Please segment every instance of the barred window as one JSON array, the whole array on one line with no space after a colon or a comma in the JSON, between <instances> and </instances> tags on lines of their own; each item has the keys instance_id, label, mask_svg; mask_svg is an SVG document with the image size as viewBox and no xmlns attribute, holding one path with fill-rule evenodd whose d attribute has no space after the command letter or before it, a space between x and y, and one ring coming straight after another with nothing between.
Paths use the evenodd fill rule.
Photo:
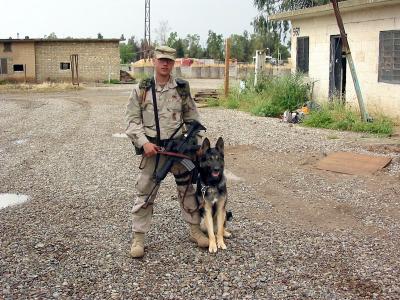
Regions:
<instances>
[{"instance_id":1,"label":"barred window","mask_svg":"<svg viewBox=\"0 0 400 300\"><path fill-rule=\"evenodd\" d=\"M16 72L20 72L24 71L24 66L21 64L17 64L13 65L13 71Z\"/></svg>"},{"instance_id":2,"label":"barred window","mask_svg":"<svg viewBox=\"0 0 400 300\"><path fill-rule=\"evenodd\" d=\"M298 72L307 73L308 73L309 69L309 37L297 37L297 49L296 64L297 68L296 68Z\"/></svg>"},{"instance_id":3,"label":"barred window","mask_svg":"<svg viewBox=\"0 0 400 300\"><path fill-rule=\"evenodd\" d=\"M379 37L379 58L378 81L383 82L396 84L400 84L400 30L393 30L389 31L381 31Z\"/></svg>"},{"instance_id":4,"label":"barred window","mask_svg":"<svg viewBox=\"0 0 400 300\"><path fill-rule=\"evenodd\" d=\"M5 58L0 58L0 74L6 74L8 73L7 68L7 59Z\"/></svg>"},{"instance_id":5,"label":"barred window","mask_svg":"<svg viewBox=\"0 0 400 300\"><path fill-rule=\"evenodd\" d=\"M63 70L68 70L70 69L70 65L69 61L68 63L64 62L61 62L60 65L60 69Z\"/></svg>"}]
</instances>

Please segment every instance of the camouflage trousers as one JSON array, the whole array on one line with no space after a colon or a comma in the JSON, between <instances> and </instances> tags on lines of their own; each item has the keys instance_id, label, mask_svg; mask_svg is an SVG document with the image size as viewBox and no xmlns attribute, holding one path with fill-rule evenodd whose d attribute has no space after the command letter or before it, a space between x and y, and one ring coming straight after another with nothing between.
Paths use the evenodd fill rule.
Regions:
<instances>
[{"instance_id":1,"label":"camouflage trousers","mask_svg":"<svg viewBox=\"0 0 400 300\"><path fill-rule=\"evenodd\" d=\"M153 180L153 174L157 157L153 156L154 157L144 157L140 167L142 168L141 172L136 182L135 188L136 190L136 195L134 205L132 209L132 228L133 232L140 232L145 233L149 231L153 212L154 201L158 191L158 187L156 187L147 203L145 201L152 190L155 184ZM180 203L182 218L187 222L191 224L200 224L200 215L198 209L198 205L195 194L195 189L191 183L186 184L190 178L190 174L187 174L187 170L179 163L175 163L171 169L171 173L175 176L175 180L177 184L178 199ZM159 166L162 166L166 158L161 155L160 157Z\"/></svg>"}]
</instances>

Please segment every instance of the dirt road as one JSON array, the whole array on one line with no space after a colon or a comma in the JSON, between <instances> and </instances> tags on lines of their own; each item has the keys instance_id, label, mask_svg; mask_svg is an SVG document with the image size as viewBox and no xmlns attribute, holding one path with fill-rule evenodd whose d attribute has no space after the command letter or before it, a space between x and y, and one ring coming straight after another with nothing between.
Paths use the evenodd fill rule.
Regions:
<instances>
[{"instance_id":1,"label":"dirt road","mask_svg":"<svg viewBox=\"0 0 400 300\"><path fill-rule=\"evenodd\" d=\"M133 155L132 145L127 139L112 135L124 132L123 114L131 86L87 88L77 91L54 93L0 93L0 193L21 193L29 196L29 202L0 210L0 298L9 299L23 298L170 299L302 299L392 299L400 297L400 245L399 210L400 176L399 142L397 138L379 140L363 134L335 132L291 126L274 119L254 117L241 112L219 109L200 109L209 138L215 142L218 136L223 136L226 144L226 164L228 180L229 205L235 216L229 227L235 236L227 242L228 249L213 255L196 247L187 239L188 229L180 217L172 178L168 177L160 191L154 212L153 227L146 240L146 256L140 261L128 257L131 236L130 227L130 213L139 158ZM338 150L392 156L394 161L387 169L370 176L343 175L315 169L314 163L327 153Z\"/></svg>"}]
</instances>

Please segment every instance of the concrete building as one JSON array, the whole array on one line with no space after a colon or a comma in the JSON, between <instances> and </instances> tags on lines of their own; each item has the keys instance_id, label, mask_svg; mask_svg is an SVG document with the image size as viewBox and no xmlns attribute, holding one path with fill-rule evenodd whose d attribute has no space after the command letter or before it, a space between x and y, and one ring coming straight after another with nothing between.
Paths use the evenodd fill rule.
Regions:
<instances>
[{"instance_id":1,"label":"concrete building","mask_svg":"<svg viewBox=\"0 0 400 300\"><path fill-rule=\"evenodd\" d=\"M46 39L0 39L0 80L19 81L42 82L45 81L71 81L71 75L73 70L78 70L79 80L88 82L109 80L109 78L114 79L119 79L120 71L119 39L56 39L52 40ZM71 59L71 55L78 55L77 65Z\"/></svg>"},{"instance_id":2,"label":"concrete building","mask_svg":"<svg viewBox=\"0 0 400 300\"><path fill-rule=\"evenodd\" d=\"M400 114L400 0L349 0L338 3L340 9L364 99L368 109L373 113L380 112L399 118ZM313 95L315 100L331 99L335 97L343 98L353 106L358 107L356 95L348 63L342 52L342 43L333 10L332 4L287 12L271 16L270 20L290 20L292 27L291 33L292 37L291 52L293 63L292 71L300 71L305 73L311 81L315 81Z\"/></svg>"}]
</instances>

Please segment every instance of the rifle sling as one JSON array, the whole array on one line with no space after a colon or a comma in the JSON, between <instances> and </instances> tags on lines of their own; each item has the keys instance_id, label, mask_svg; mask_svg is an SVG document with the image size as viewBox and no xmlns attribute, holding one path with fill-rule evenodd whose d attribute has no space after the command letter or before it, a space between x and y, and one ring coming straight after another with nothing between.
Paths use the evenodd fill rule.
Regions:
<instances>
[{"instance_id":1,"label":"rifle sling","mask_svg":"<svg viewBox=\"0 0 400 300\"><path fill-rule=\"evenodd\" d=\"M160 129L159 122L158 111L156 95L155 82L155 78L153 77L151 81L151 87L153 104L155 120L156 132L157 136L156 137L156 145L159 146L160 146ZM156 162L154 172L155 175L156 170L157 170L160 158L160 156L157 152L156 158Z\"/></svg>"}]
</instances>

